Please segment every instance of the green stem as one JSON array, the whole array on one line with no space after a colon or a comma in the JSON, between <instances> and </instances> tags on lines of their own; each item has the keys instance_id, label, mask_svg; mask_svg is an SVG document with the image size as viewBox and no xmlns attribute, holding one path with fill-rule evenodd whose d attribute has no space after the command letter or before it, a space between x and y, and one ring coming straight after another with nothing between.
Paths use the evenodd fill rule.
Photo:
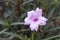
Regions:
<instances>
[{"instance_id":1,"label":"green stem","mask_svg":"<svg viewBox=\"0 0 60 40\"><path fill-rule=\"evenodd\" d=\"M32 40L34 40L34 30L32 33Z\"/></svg>"}]
</instances>

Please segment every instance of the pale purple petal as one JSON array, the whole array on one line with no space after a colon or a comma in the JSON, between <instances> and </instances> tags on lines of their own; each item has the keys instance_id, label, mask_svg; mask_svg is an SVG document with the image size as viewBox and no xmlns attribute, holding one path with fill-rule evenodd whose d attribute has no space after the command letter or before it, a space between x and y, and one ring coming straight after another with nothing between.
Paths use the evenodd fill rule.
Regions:
<instances>
[{"instance_id":1,"label":"pale purple petal","mask_svg":"<svg viewBox=\"0 0 60 40\"><path fill-rule=\"evenodd\" d=\"M38 18L40 19L39 20L43 21L47 21L48 19L42 16Z\"/></svg>"},{"instance_id":2,"label":"pale purple petal","mask_svg":"<svg viewBox=\"0 0 60 40\"><path fill-rule=\"evenodd\" d=\"M31 11L29 11L27 15L28 18L29 16L29 19L34 20L35 18L39 18L38 17L37 13L33 10Z\"/></svg>"},{"instance_id":3,"label":"pale purple petal","mask_svg":"<svg viewBox=\"0 0 60 40\"><path fill-rule=\"evenodd\" d=\"M33 10L28 12L27 11L27 16L30 17L35 14L35 11Z\"/></svg>"},{"instance_id":4,"label":"pale purple petal","mask_svg":"<svg viewBox=\"0 0 60 40\"><path fill-rule=\"evenodd\" d=\"M38 8L40 7L36 8L35 12L40 16L42 16L42 9L40 9Z\"/></svg>"},{"instance_id":5,"label":"pale purple petal","mask_svg":"<svg viewBox=\"0 0 60 40\"><path fill-rule=\"evenodd\" d=\"M34 23L31 23L30 27L31 31L35 30L36 32L38 29L38 24Z\"/></svg>"},{"instance_id":6,"label":"pale purple petal","mask_svg":"<svg viewBox=\"0 0 60 40\"><path fill-rule=\"evenodd\" d=\"M32 21L27 17L26 17L24 21L25 23L23 24L27 25L31 24Z\"/></svg>"},{"instance_id":7,"label":"pale purple petal","mask_svg":"<svg viewBox=\"0 0 60 40\"><path fill-rule=\"evenodd\" d=\"M39 25L43 26L47 24L46 23L45 21L40 21Z\"/></svg>"},{"instance_id":8,"label":"pale purple petal","mask_svg":"<svg viewBox=\"0 0 60 40\"><path fill-rule=\"evenodd\" d=\"M45 17L40 17L37 22L38 24L42 26L46 25L46 21L48 20L43 18Z\"/></svg>"}]
</instances>

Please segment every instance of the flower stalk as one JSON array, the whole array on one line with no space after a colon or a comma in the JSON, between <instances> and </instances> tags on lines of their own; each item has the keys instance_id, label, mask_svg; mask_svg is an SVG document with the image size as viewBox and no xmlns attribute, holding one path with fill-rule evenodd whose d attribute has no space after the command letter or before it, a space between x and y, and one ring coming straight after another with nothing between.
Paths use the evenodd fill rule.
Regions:
<instances>
[{"instance_id":1,"label":"flower stalk","mask_svg":"<svg viewBox=\"0 0 60 40\"><path fill-rule=\"evenodd\" d=\"M32 33L32 40L34 40L34 30Z\"/></svg>"}]
</instances>

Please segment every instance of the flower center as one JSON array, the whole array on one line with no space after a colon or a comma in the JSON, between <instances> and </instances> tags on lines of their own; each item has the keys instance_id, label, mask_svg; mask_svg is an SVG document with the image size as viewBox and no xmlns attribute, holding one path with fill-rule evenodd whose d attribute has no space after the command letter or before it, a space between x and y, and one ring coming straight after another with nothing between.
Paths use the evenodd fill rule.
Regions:
<instances>
[{"instance_id":1,"label":"flower center","mask_svg":"<svg viewBox=\"0 0 60 40\"><path fill-rule=\"evenodd\" d=\"M32 20L35 22L39 20L37 19Z\"/></svg>"}]
</instances>

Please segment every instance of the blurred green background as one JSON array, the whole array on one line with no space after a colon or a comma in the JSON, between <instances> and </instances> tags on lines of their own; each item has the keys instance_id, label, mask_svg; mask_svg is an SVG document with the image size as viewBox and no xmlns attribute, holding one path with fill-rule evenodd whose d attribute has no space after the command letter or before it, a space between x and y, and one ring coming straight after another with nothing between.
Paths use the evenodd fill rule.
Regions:
<instances>
[{"instance_id":1,"label":"blurred green background","mask_svg":"<svg viewBox=\"0 0 60 40\"><path fill-rule=\"evenodd\" d=\"M27 26L28 25L23 25L24 21L24 19L26 16L28 11L34 10L38 7L42 9L43 9L43 16L45 16L48 20L46 25L41 27L40 28L38 31L39 32L34 32L34 40L60 40L60 0L0 0L0 40L31 40L32 36L32 32L29 27L29 25ZM42 29L43 32L41 32Z\"/></svg>"}]
</instances>

